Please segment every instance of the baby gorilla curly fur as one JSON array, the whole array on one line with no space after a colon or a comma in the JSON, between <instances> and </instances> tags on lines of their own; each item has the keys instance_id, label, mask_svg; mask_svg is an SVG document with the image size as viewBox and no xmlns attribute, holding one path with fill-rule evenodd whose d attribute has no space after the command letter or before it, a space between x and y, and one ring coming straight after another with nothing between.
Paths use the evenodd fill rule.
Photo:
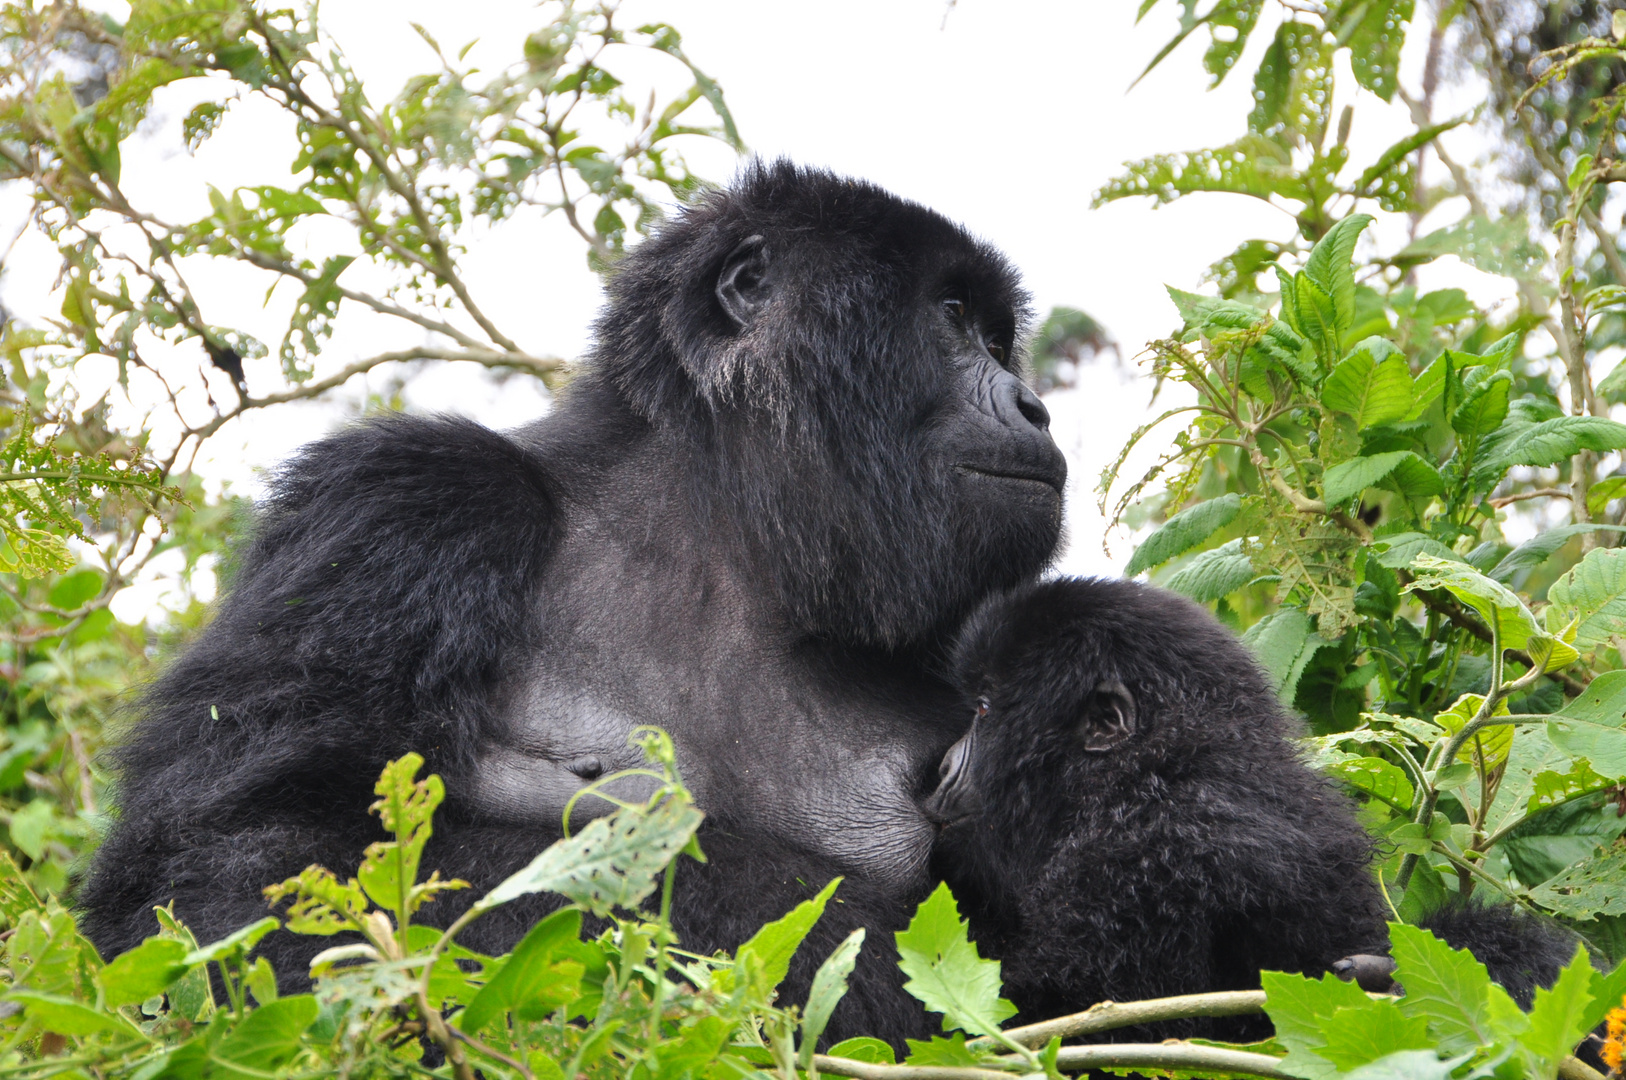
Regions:
<instances>
[{"instance_id":1,"label":"baby gorilla curly fur","mask_svg":"<svg viewBox=\"0 0 1626 1080\"><path fill-rule=\"evenodd\" d=\"M956 680L976 711L976 722L944 758L941 783L924 807L943 826L933 860L962 903L980 948L1002 961L1006 992L1028 1020L1060 1015L1098 1003L1259 986L1260 969L1323 972L1346 956L1385 952L1387 910L1370 869L1375 847L1345 794L1303 762L1292 740L1297 732L1270 684L1241 643L1203 608L1170 593L1124 581L1060 580L1029 587L988 603L968 622L955 654ZM1424 923L1454 946L1474 948L1496 979L1527 1004L1535 986L1549 983L1574 953L1573 938L1510 909L1470 906L1443 911ZM1249 1017L1155 1033L1256 1037L1264 1021ZM1145 1037L1131 1028L1117 1038Z\"/></svg>"}]
</instances>

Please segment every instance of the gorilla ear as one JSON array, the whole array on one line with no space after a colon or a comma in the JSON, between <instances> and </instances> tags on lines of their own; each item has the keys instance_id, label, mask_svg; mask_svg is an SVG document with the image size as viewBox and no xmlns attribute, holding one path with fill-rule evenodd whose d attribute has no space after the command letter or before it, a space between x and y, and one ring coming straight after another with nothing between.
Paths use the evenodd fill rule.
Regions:
<instances>
[{"instance_id":1,"label":"gorilla ear","mask_svg":"<svg viewBox=\"0 0 1626 1080\"><path fill-rule=\"evenodd\" d=\"M754 234L740 243L725 260L717 281L715 294L724 311L739 329L743 330L752 323L771 298L773 289L768 279L769 260L764 237Z\"/></svg>"},{"instance_id":2,"label":"gorilla ear","mask_svg":"<svg viewBox=\"0 0 1626 1080\"><path fill-rule=\"evenodd\" d=\"M1136 729L1136 707L1133 697L1124 685L1117 681L1102 681L1086 699L1079 724L1078 732L1085 750L1096 752L1109 751L1128 739Z\"/></svg>"}]
</instances>

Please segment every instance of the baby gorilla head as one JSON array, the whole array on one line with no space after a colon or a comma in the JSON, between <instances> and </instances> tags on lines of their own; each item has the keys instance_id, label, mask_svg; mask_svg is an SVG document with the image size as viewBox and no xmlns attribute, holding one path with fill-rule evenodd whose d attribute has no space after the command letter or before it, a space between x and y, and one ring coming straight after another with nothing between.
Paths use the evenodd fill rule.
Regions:
<instances>
[{"instance_id":1,"label":"baby gorilla head","mask_svg":"<svg viewBox=\"0 0 1626 1080\"><path fill-rule=\"evenodd\" d=\"M923 804L942 829L934 858L970 917L980 945L1003 961L1007 991L1027 1015L1054 1014L1099 1002L1255 986L1260 968L1315 971L1383 941L1383 907L1369 868L1373 847L1346 797L1301 761L1273 687L1235 636L1202 608L1169 593L1123 581L1060 580L1023 589L987 605L970 620L955 653L956 679L977 717L968 733L945 755L940 785Z\"/></svg>"}]
</instances>

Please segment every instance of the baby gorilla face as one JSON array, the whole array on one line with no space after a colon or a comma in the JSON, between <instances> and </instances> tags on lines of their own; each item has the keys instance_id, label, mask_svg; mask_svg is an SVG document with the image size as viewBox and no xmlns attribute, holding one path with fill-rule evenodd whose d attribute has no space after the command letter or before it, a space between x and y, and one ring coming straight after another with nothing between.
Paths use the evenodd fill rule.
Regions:
<instances>
[{"instance_id":1,"label":"baby gorilla face","mask_svg":"<svg viewBox=\"0 0 1626 1080\"><path fill-rule=\"evenodd\" d=\"M1040 742L1028 742L1026 747L1067 753L1107 754L1136 734L1137 712L1134 695L1120 680L1108 679L1100 681L1080 699L1074 694L1056 702L1012 701L995 685L989 685L978 701L972 727L946 753L940 766L938 787L922 804L927 817L943 826L952 826L975 816L985 804L985 794L1021 775L1024 755L1008 752L1023 746L1022 732L1038 735Z\"/></svg>"}]
</instances>

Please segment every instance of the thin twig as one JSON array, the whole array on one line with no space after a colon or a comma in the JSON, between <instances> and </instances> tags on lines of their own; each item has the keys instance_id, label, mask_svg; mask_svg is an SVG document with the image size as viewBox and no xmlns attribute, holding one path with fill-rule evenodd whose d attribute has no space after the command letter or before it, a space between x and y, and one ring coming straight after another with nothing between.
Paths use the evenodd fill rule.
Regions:
<instances>
[{"instance_id":1,"label":"thin twig","mask_svg":"<svg viewBox=\"0 0 1626 1080\"><path fill-rule=\"evenodd\" d=\"M1263 1011L1266 995L1261 989L1194 994L1123 1003L1108 1001L1101 1002L1082 1012L1008 1030L1003 1033L1010 1040L1031 1048L1043 1047L1053 1036L1065 1039L1138 1024L1195 1017L1221 1017L1252 1014ZM997 1044L990 1037L984 1036L967 1041L968 1048L993 1049Z\"/></svg>"}]
</instances>

